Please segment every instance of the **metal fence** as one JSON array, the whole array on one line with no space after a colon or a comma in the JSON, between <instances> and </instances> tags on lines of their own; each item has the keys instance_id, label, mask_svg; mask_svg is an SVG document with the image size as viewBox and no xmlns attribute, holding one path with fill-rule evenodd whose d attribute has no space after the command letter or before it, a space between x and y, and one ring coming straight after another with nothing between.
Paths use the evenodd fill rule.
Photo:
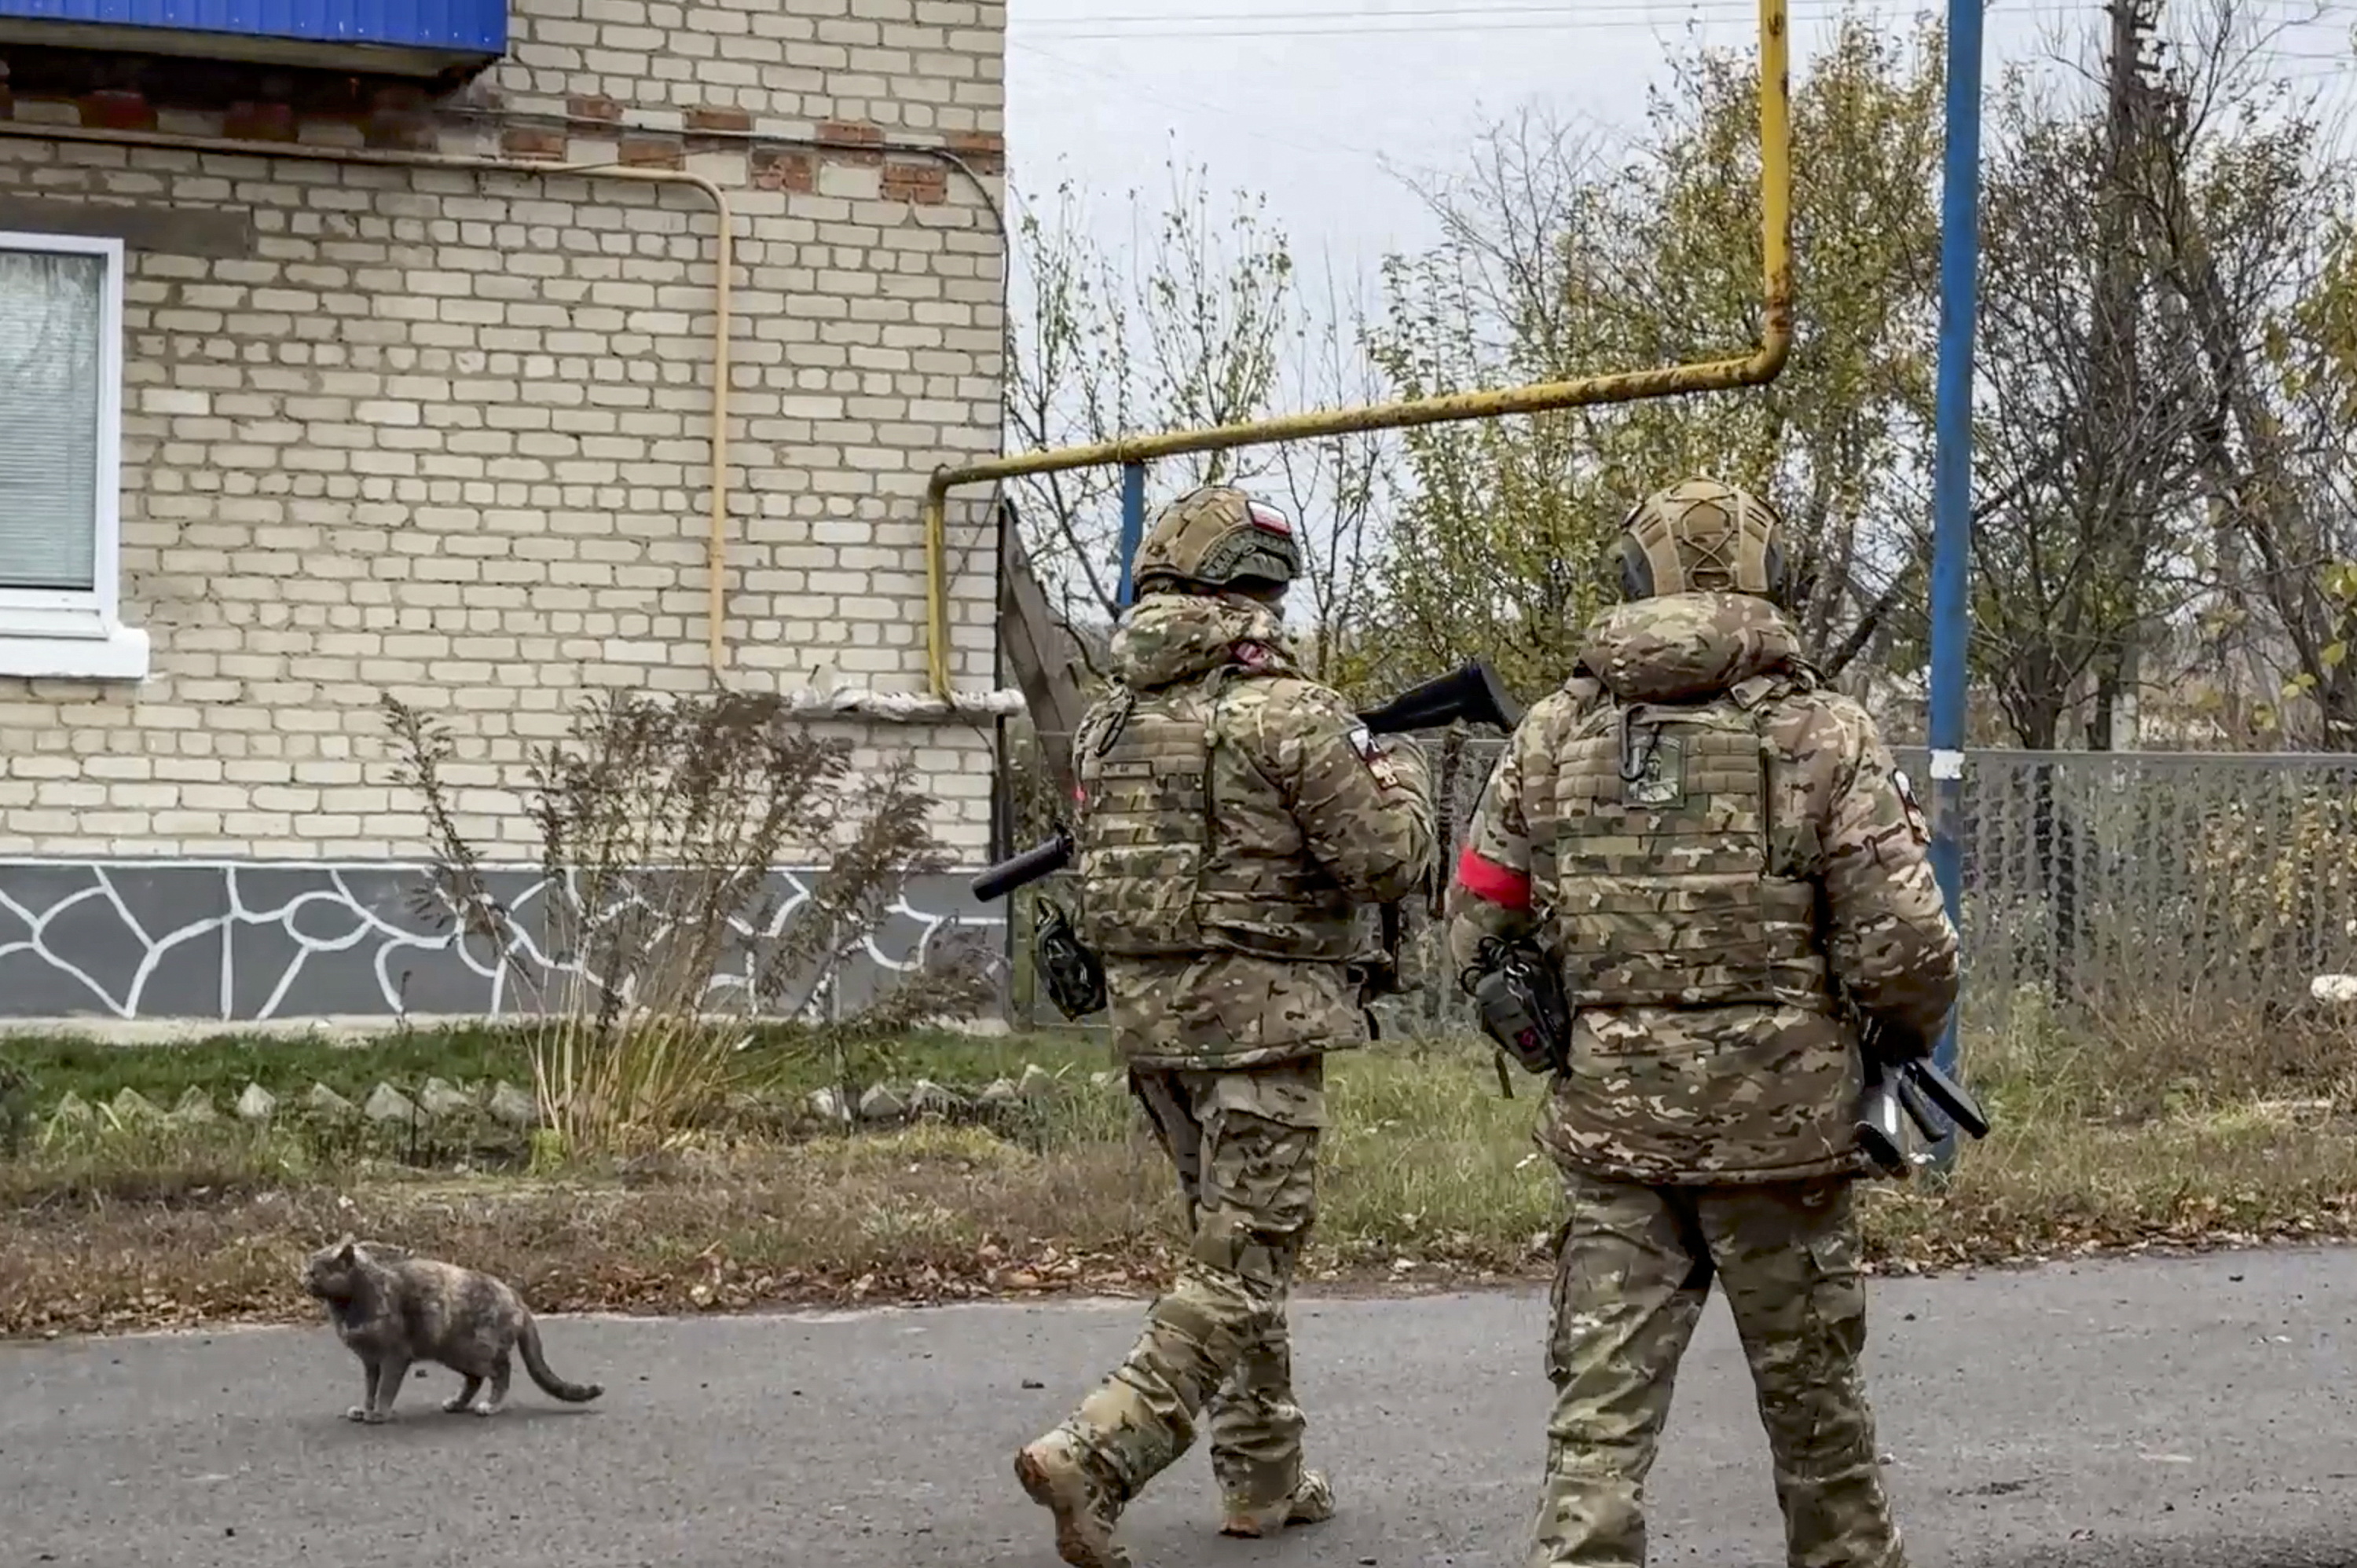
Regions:
<instances>
[{"instance_id":1,"label":"metal fence","mask_svg":"<svg viewBox=\"0 0 2357 1568\"><path fill-rule=\"evenodd\" d=\"M2030 988L2060 1002L2093 1004L2168 992L2192 1001L2293 1008L2308 999L2314 976L2357 970L2357 757L2316 754L2065 753L1986 750L1967 754L1959 837L1963 859L1962 930L1972 991L1986 1004ZM1900 758L1919 779L1928 773L1921 753Z\"/></svg>"},{"instance_id":2,"label":"metal fence","mask_svg":"<svg viewBox=\"0 0 2357 1568\"><path fill-rule=\"evenodd\" d=\"M2310 754L2032 752L1986 748L1967 753L1960 836L1963 864L1962 919L1969 1006L1981 1017L2027 993L2065 1007L2172 995L2195 1007L2298 1009L2318 974L2357 972L2357 756ZM1403 1034L1467 1024L1465 1004L1446 965L1434 923L1412 919L1405 968L1410 993L1383 1005L1388 1026ZM1502 742L1426 739L1452 857ZM1902 747L1898 760L1928 790L1928 757Z\"/></svg>"}]
</instances>

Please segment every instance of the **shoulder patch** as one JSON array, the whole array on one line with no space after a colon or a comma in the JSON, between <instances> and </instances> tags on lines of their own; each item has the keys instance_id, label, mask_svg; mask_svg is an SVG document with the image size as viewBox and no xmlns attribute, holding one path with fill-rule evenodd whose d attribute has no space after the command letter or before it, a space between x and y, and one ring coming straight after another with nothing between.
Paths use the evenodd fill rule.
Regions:
<instances>
[{"instance_id":1,"label":"shoulder patch","mask_svg":"<svg viewBox=\"0 0 2357 1568\"><path fill-rule=\"evenodd\" d=\"M1388 791L1400 788L1401 782L1396 768L1388 750L1381 744L1369 727L1361 723L1354 725L1348 735L1348 740L1353 750L1382 787Z\"/></svg>"},{"instance_id":2,"label":"shoulder patch","mask_svg":"<svg viewBox=\"0 0 2357 1568\"><path fill-rule=\"evenodd\" d=\"M1271 650L1260 641L1246 639L1232 644L1230 650L1233 659L1247 669L1259 670L1268 667L1273 661Z\"/></svg>"},{"instance_id":3,"label":"shoulder patch","mask_svg":"<svg viewBox=\"0 0 2357 1568\"><path fill-rule=\"evenodd\" d=\"M1910 835L1919 845L1927 845L1930 841L1928 822L1914 793L1910 777L1903 768L1893 768L1891 777Z\"/></svg>"}]
</instances>

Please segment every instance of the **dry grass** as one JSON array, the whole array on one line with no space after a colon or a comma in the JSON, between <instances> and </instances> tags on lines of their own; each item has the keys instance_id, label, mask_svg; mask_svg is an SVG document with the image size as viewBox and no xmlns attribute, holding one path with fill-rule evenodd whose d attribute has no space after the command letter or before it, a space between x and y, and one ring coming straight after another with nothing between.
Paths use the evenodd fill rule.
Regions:
<instances>
[{"instance_id":1,"label":"dry grass","mask_svg":"<svg viewBox=\"0 0 2357 1568\"><path fill-rule=\"evenodd\" d=\"M1068 1071L1069 1090L1027 1120L998 1128L922 1124L890 1134L791 1142L710 1128L653 1155L533 1180L359 1143L328 1147L300 1131L182 1130L39 1150L0 1166L0 1197L16 1214L0 1237L0 1332L17 1335L226 1318L308 1316L291 1284L300 1251L348 1228L459 1260L494 1261L546 1309L718 1310L770 1304L930 1299L1080 1288L1149 1291L1166 1278L1179 1227L1169 1176L1125 1098ZM2026 1004L1968 1046L1968 1072L1998 1122L1943 1187L1874 1186L1866 1211L1869 1253L1884 1266L1911 1269L2110 1249L2357 1234L2357 1141L2349 1136L2351 1040L2212 1016L2126 1016L2104 1035L2065 1026ZM1485 1053L1465 1044L1392 1045L1337 1059L1313 1278L1469 1282L1529 1275L1556 1214L1554 1181L1528 1139L1536 1106L1526 1079L1512 1102L1499 1098ZM1093 1048L1032 1042L927 1046L986 1054L994 1073L1021 1056L1069 1069L1095 1064Z\"/></svg>"},{"instance_id":2,"label":"dry grass","mask_svg":"<svg viewBox=\"0 0 2357 1568\"><path fill-rule=\"evenodd\" d=\"M2069 1251L2357 1235L2357 1024L2304 1015L2278 1015L2233 1003L2156 992L2111 1003L2100 1022L2061 1018L2027 996L2005 1008L1999 1026L1970 1040L1965 1068L1997 1123L1988 1141L1968 1148L1945 1190L1878 1188L1868 1217L1868 1236L1879 1256L1913 1262L2045 1256Z\"/></svg>"}]
</instances>

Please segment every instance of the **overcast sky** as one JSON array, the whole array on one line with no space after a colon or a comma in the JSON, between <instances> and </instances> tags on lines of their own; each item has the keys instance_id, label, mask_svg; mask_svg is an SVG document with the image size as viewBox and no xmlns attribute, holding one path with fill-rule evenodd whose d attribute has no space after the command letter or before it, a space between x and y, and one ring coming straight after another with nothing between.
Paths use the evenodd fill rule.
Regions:
<instances>
[{"instance_id":1,"label":"overcast sky","mask_svg":"<svg viewBox=\"0 0 2357 1568\"><path fill-rule=\"evenodd\" d=\"M1757 28L1756 0L1010 0L1008 142L1017 188L1048 193L1063 171L1110 199L1132 186L1165 188L1167 160L1204 165L1215 193L1241 187L1264 192L1306 266L1326 252L1340 272L1369 272L1386 252L1417 249L1433 237L1418 202L1383 166L1448 167L1484 122L1532 102L1607 132L1641 126L1647 88L1664 81L1663 61L1695 42L1749 48ZM2357 103L2350 40L2357 0L2247 0L2263 16L2288 27L2276 44L2285 71ZM2098 0L1993 0L1986 15L1988 79L2008 59L2040 54L2057 27L2101 14ZM1796 76L1830 34L1841 0L1790 0ZM1917 4L1860 0L1861 6L1902 21Z\"/></svg>"}]
</instances>

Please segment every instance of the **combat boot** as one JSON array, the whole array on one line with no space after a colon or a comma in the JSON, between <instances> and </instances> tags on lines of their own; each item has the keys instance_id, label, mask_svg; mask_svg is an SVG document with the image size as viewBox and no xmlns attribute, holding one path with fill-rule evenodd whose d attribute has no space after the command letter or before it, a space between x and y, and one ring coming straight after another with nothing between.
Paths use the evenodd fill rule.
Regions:
<instances>
[{"instance_id":1,"label":"combat boot","mask_svg":"<svg viewBox=\"0 0 2357 1568\"><path fill-rule=\"evenodd\" d=\"M1228 1503L1221 1533L1231 1537L1261 1538L1294 1525L1321 1522L1333 1517L1336 1506L1333 1489L1323 1473L1306 1470L1289 1498L1257 1509L1231 1499Z\"/></svg>"},{"instance_id":2,"label":"combat boot","mask_svg":"<svg viewBox=\"0 0 2357 1568\"><path fill-rule=\"evenodd\" d=\"M1133 1560L1113 1537L1123 1502L1108 1477L1094 1464L1083 1444L1069 1429L1060 1427L1020 1450L1015 1461L1016 1475L1032 1501L1053 1511L1059 1555L1073 1568L1134 1568Z\"/></svg>"}]
</instances>

